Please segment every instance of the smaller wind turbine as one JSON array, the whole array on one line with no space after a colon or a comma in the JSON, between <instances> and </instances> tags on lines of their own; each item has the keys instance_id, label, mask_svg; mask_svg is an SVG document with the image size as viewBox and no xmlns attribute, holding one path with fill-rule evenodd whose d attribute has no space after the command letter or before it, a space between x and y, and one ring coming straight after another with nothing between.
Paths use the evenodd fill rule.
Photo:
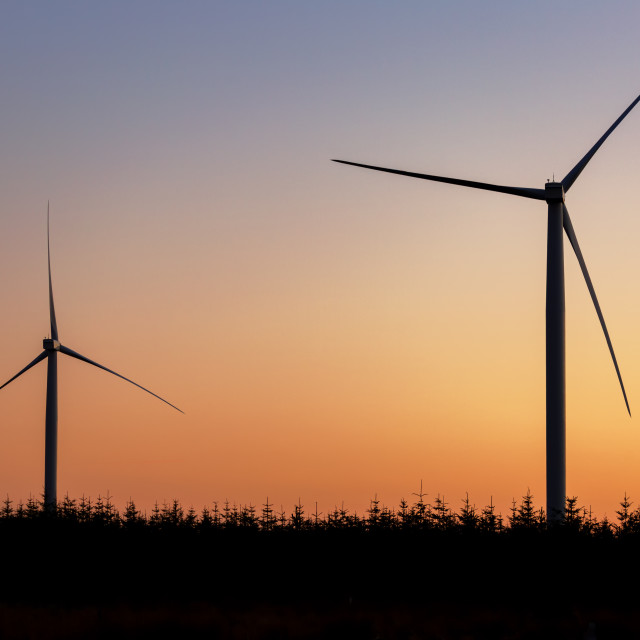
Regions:
<instances>
[{"instance_id":1,"label":"smaller wind turbine","mask_svg":"<svg viewBox=\"0 0 640 640\"><path fill-rule=\"evenodd\" d=\"M58 332L55 314L52 285L50 260L49 231L49 203L47 209L47 237L49 292L50 322L51 331L50 338L43 339L43 351L29 364L0 387L3 388L34 366L46 358L48 361L47 380L45 443L45 474L44 495L45 507L50 510L54 510L57 502L57 431L58 413L57 390L57 352L62 353L104 370L131 383L182 413L180 409L147 389L127 378L61 344L58 339Z\"/></svg>"}]
</instances>

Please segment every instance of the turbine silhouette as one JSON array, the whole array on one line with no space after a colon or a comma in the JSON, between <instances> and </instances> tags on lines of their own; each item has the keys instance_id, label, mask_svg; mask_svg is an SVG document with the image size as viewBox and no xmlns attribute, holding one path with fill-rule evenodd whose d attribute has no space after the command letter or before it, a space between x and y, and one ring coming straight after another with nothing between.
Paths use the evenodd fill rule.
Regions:
<instances>
[{"instance_id":1,"label":"turbine silhouette","mask_svg":"<svg viewBox=\"0 0 640 640\"><path fill-rule=\"evenodd\" d=\"M46 358L47 366L46 424L45 429L45 472L44 495L45 507L49 510L55 510L57 499L57 431L58 413L57 390L57 356L58 352L72 357L104 370L136 386L184 414L179 408L145 388L129 379L59 343L54 304L51 274L49 236L49 203L47 210L47 239L48 261L49 301L51 336L43 340L43 351L30 363L0 387L1 389Z\"/></svg>"},{"instance_id":2,"label":"turbine silhouette","mask_svg":"<svg viewBox=\"0 0 640 640\"><path fill-rule=\"evenodd\" d=\"M344 164L417 178L547 201L548 207L546 317L546 453L547 519L559 519L563 518L566 494L565 411L565 346L563 228L576 255L606 339L629 415L631 415L626 393L607 327L565 204L565 195L602 144L640 100L639 95L567 175L561 182L549 182L541 189L511 187L404 171L340 160L332 160Z\"/></svg>"}]
</instances>

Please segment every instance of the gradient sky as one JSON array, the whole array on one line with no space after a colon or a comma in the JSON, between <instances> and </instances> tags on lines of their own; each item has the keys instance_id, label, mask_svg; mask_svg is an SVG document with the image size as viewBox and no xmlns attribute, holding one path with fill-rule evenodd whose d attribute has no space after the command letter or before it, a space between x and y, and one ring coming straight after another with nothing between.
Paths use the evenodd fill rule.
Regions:
<instances>
[{"instance_id":1,"label":"gradient sky","mask_svg":"<svg viewBox=\"0 0 640 640\"><path fill-rule=\"evenodd\" d=\"M374 493L390 506L424 486L430 501L439 493L458 506L466 491L479 507L493 499L501 511L530 488L539 506L544 503L544 340L546 209L544 203L382 174L330 163L330 157L500 184L542 188L547 178L562 178L640 91L637 2L336 2L145 2L4 2L0 13L0 253L3 343L0 378L8 379L37 355L48 329L46 262L46 205L51 200L52 272L61 342L136 381L185 410L184 416L117 378L69 358L59 358L59 494L112 495L119 506L131 495L142 508L175 497L198 508L215 500L291 507L295 501L325 511L338 503L363 512ZM634 111L602 147L566 199L612 338L633 411L640 416L640 214L640 110ZM608 350L575 257L565 242L567 338L567 491L600 514L612 514L625 491L640 503L640 426L628 418ZM0 491L17 500L42 492L46 366L41 364L0 392Z\"/></svg>"}]
</instances>

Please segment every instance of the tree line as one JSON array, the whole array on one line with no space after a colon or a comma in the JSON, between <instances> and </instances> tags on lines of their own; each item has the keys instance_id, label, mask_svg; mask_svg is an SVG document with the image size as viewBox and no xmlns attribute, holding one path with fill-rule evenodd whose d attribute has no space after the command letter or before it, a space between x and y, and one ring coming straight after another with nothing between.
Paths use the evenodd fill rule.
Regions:
<instances>
[{"instance_id":1,"label":"tree line","mask_svg":"<svg viewBox=\"0 0 640 640\"><path fill-rule=\"evenodd\" d=\"M14 503L7 495L0 511L0 526L11 523L51 522L52 518L58 523L129 530L183 530L204 531L239 530L262 532L275 531L428 531L446 533L479 533L499 536L520 531L543 532L553 528L594 537L615 538L640 533L640 506L633 508L633 503L625 493L613 520L597 517L575 497L566 498L564 517L559 523L548 525L544 508L536 506L529 490L518 502L514 499L506 517L496 511L493 501L481 508L474 506L467 494L456 509L438 494L432 502L425 501L426 494L421 491L411 503L402 498L397 507L387 507L375 496L364 513L352 512L342 504L325 513L318 511L317 504L309 511L299 502L291 509L277 508L267 499L260 509L251 504L243 505L226 501L196 511L193 506L186 508L176 499L160 504L156 502L150 512L139 510L131 498L121 511L114 505L113 496L71 498L67 495L57 503L54 513L46 509L42 498L31 497L25 502Z\"/></svg>"},{"instance_id":2,"label":"tree line","mask_svg":"<svg viewBox=\"0 0 640 640\"><path fill-rule=\"evenodd\" d=\"M507 607L565 611L569 603L617 608L638 605L634 590L626 589L627 576L640 574L640 511L625 494L612 520L596 517L574 497L567 498L563 520L549 524L529 491L502 515L493 503L477 508L467 495L454 506L440 496L430 499L422 491L390 508L375 496L362 514L340 505L324 513L299 503L286 510L267 499L261 504L214 503L198 511L175 500L155 505L148 513L138 508L131 499L119 510L110 496L62 498L53 513L38 497L15 503L8 496L0 505L0 542L3 548L0 602L31 603L77 606L110 602L130 603L206 601L224 603L329 603L367 602L430 603L503 603Z\"/></svg>"}]
</instances>

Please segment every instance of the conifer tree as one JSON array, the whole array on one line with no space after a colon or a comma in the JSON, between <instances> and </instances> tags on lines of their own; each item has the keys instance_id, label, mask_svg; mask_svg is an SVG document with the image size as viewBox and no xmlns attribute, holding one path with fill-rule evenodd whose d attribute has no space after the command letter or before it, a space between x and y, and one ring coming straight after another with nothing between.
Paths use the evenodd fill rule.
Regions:
<instances>
[{"instance_id":1,"label":"conifer tree","mask_svg":"<svg viewBox=\"0 0 640 640\"><path fill-rule=\"evenodd\" d=\"M444 494L441 499L438 493L430 515L431 519L435 528L441 530L447 530L449 527L453 519L451 512L445 500Z\"/></svg>"},{"instance_id":2,"label":"conifer tree","mask_svg":"<svg viewBox=\"0 0 640 640\"><path fill-rule=\"evenodd\" d=\"M528 488L526 495L522 497L522 501L515 511L512 509L512 518L511 527L514 529L521 528L531 530L538 528L539 522L539 517L535 509L532 495Z\"/></svg>"},{"instance_id":3,"label":"conifer tree","mask_svg":"<svg viewBox=\"0 0 640 640\"><path fill-rule=\"evenodd\" d=\"M174 498L172 502L171 506L168 511L167 518L168 523L173 527L176 528L182 525L184 521L184 512L182 507L178 499Z\"/></svg>"},{"instance_id":4,"label":"conifer tree","mask_svg":"<svg viewBox=\"0 0 640 640\"><path fill-rule=\"evenodd\" d=\"M493 503L491 495L489 505L485 506L482 511L479 524L481 529L485 532L493 534L502 530L502 516L495 513L495 506Z\"/></svg>"},{"instance_id":5,"label":"conifer tree","mask_svg":"<svg viewBox=\"0 0 640 640\"><path fill-rule=\"evenodd\" d=\"M258 528L259 524L256 512L256 506L251 504L244 506L240 507L239 512L239 525L243 527L250 528ZM268 498L267 501L268 504Z\"/></svg>"},{"instance_id":6,"label":"conifer tree","mask_svg":"<svg viewBox=\"0 0 640 640\"><path fill-rule=\"evenodd\" d=\"M203 530L207 530L213 528L213 522L210 511L205 504L201 512L199 523L199 529Z\"/></svg>"},{"instance_id":7,"label":"conifer tree","mask_svg":"<svg viewBox=\"0 0 640 640\"><path fill-rule=\"evenodd\" d=\"M397 520L396 515L394 510L383 505L380 511L379 522L380 528L385 529L389 529L396 528L396 524Z\"/></svg>"},{"instance_id":8,"label":"conifer tree","mask_svg":"<svg viewBox=\"0 0 640 640\"><path fill-rule=\"evenodd\" d=\"M233 526L232 517L232 512L229 501L230 500L226 499L225 500L224 506L222 510L222 517L224 525L227 528Z\"/></svg>"},{"instance_id":9,"label":"conifer tree","mask_svg":"<svg viewBox=\"0 0 640 640\"><path fill-rule=\"evenodd\" d=\"M404 498L401 498L397 515L398 515L399 523L400 527L407 528L410 523L410 511L409 506L407 502Z\"/></svg>"},{"instance_id":10,"label":"conifer tree","mask_svg":"<svg viewBox=\"0 0 640 640\"><path fill-rule=\"evenodd\" d=\"M26 517L29 519L33 519L37 518L40 514L40 505L37 499L30 494L26 504Z\"/></svg>"},{"instance_id":11,"label":"conifer tree","mask_svg":"<svg viewBox=\"0 0 640 640\"><path fill-rule=\"evenodd\" d=\"M593 518L591 506L590 506L588 512L586 508L587 507L583 507L582 521L582 525L584 532L592 536L594 531L597 523L595 519Z\"/></svg>"},{"instance_id":12,"label":"conifer tree","mask_svg":"<svg viewBox=\"0 0 640 640\"><path fill-rule=\"evenodd\" d=\"M68 492L67 492L64 497L59 506L58 515L65 520L70 521L76 521L78 514L76 506L76 500L70 498Z\"/></svg>"},{"instance_id":13,"label":"conifer tree","mask_svg":"<svg viewBox=\"0 0 640 640\"><path fill-rule=\"evenodd\" d=\"M457 515L458 520L464 532L471 532L476 530L478 526L479 520L475 506L470 503L468 491L466 493L465 499L463 499L463 505L459 515Z\"/></svg>"},{"instance_id":14,"label":"conifer tree","mask_svg":"<svg viewBox=\"0 0 640 640\"><path fill-rule=\"evenodd\" d=\"M149 520L150 524L155 527L160 528L162 524L162 515L161 510L156 499Z\"/></svg>"},{"instance_id":15,"label":"conifer tree","mask_svg":"<svg viewBox=\"0 0 640 640\"><path fill-rule=\"evenodd\" d=\"M280 510L278 514L278 527L284 530L286 528L287 524L287 516L282 504L281 505Z\"/></svg>"},{"instance_id":16,"label":"conifer tree","mask_svg":"<svg viewBox=\"0 0 640 640\"><path fill-rule=\"evenodd\" d=\"M290 518L290 525L292 529L298 531L303 528L305 523L303 506L299 497L298 503L294 505L294 510Z\"/></svg>"},{"instance_id":17,"label":"conifer tree","mask_svg":"<svg viewBox=\"0 0 640 640\"><path fill-rule=\"evenodd\" d=\"M356 514L352 515L349 514L349 509L345 508L344 501L342 501L341 506L339 510L339 516L340 522L343 527L354 527L358 525L358 519Z\"/></svg>"},{"instance_id":18,"label":"conifer tree","mask_svg":"<svg viewBox=\"0 0 640 640\"><path fill-rule=\"evenodd\" d=\"M1 515L3 519L9 519L13 515L14 511L12 507L12 502L7 493L7 495L4 501Z\"/></svg>"},{"instance_id":19,"label":"conifer tree","mask_svg":"<svg viewBox=\"0 0 640 640\"><path fill-rule=\"evenodd\" d=\"M90 522L92 519L93 510L93 506L90 498L87 499L84 494L83 494L79 502L78 509L78 521L84 523Z\"/></svg>"},{"instance_id":20,"label":"conifer tree","mask_svg":"<svg viewBox=\"0 0 640 640\"><path fill-rule=\"evenodd\" d=\"M198 519L197 514L192 504L187 512L187 513L184 519L184 524L189 528L195 528L198 523Z\"/></svg>"},{"instance_id":21,"label":"conifer tree","mask_svg":"<svg viewBox=\"0 0 640 640\"><path fill-rule=\"evenodd\" d=\"M610 523L606 515L605 516L602 521L596 524L594 531L600 539L612 539L616 531L617 527L616 527Z\"/></svg>"},{"instance_id":22,"label":"conifer tree","mask_svg":"<svg viewBox=\"0 0 640 640\"><path fill-rule=\"evenodd\" d=\"M137 526L141 524L142 518L140 513L136 507L134 502L131 497L130 497L126 504L122 519L123 525L128 528L132 528Z\"/></svg>"},{"instance_id":23,"label":"conifer tree","mask_svg":"<svg viewBox=\"0 0 640 640\"><path fill-rule=\"evenodd\" d=\"M241 509L238 504L234 502L231 508L229 516L230 516L230 521L233 527L238 527L241 523Z\"/></svg>"},{"instance_id":24,"label":"conifer tree","mask_svg":"<svg viewBox=\"0 0 640 640\"><path fill-rule=\"evenodd\" d=\"M512 503L510 509L510 515L508 516L509 526L511 529L515 529L518 525L518 517L517 504L515 498L513 498Z\"/></svg>"},{"instance_id":25,"label":"conifer tree","mask_svg":"<svg viewBox=\"0 0 640 640\"><path fill-rule=\"evenodd\" d=\"M92 515L92 522L96 524L103 524L105 521L105 506L101 495L99 493L94 505Z\"/></svg>"},{"instance_id":26,"label":"conifer tree","mask_svg":"<svg viewBox=\"0 0 640 640\"><path fill-rule=\"evenodd\" d=\"M222 520L219 508L217 502L214 502L213 511L212 509L211 515L212 525L217 528L221 526Z\"/></svg>"},{"instance_id":27,"label":"conifer tree","mask_svg":"<svg viewBox=\"0 0 640 640\"><path fill-rule=\"evenodd\" d=\"M108 491L104 504L104 520L105 524L109 525L114 524L118 524L118 517L119 515L116 508L112 501L113 496L111 496Z\"/></svg>"},{"instance_id":28,"label":"conifer tree","mask_svg":"<svg viewBox=\"0 0 640 640\"><path fill-rule=\"evenodd\" d=\"M370 501L370 505L367 511L368 517L367 521L368 527L371 530L377 529L380 524L380 515L381 511L380 506L380 502L377 497L377 494L375 494L373 499Z\"/></svg>"},{"instance_id":29,"label":"conifer tree","mask_svg":"<svg viewBox=\"0 0 640 640\"><path fill-rule=\"evenodd\" d=\"M412 506L412 519L415 524L419 526L423 525L430 515L428 511L427 506L424 501L424 497L429 494L423 493L423 482L421 478L420 485L420 492L412 494L418 497L418 501Z\"/></svg>"},{"instance_id":30,"label":"conifer tree","mask_svg":"<svg viewBox=\"0 0 640 640\"><path fill-rule=\"evenodd\" d=\"M578 507L577 505L578 499L576 495L571 497L566 497L565 511L565 515L563 523L564 527L577 533L582 529L583 521L582 512L583 514L583 507Z\"/></svg>"},{"instance_id":31,"label":"conifer tree","mask_svg":"<svg viewBox=\"0 0 640 640\"><path fill-rule=\"evenodd\" d=\"M263 506L260 524L263 530L269 531L272 530L275 524L276 520L273 509L273 505L269 503L269 499L267 495L266 502Z\"/></svg>"},{"instance_id":32,"label":"conifer tree","mask_svg":"<svg viewBox=\"0 0 640 640\"><path fill-rule=\"evenodd\" d=\"M624 497L620 504L620 509L616 511L618 520L617 529L619 533L624 534L628 533L630 531L632 522L631 517L631 507L633 503L630 500L625 491Z\"/></svg>"}]
</instances>

